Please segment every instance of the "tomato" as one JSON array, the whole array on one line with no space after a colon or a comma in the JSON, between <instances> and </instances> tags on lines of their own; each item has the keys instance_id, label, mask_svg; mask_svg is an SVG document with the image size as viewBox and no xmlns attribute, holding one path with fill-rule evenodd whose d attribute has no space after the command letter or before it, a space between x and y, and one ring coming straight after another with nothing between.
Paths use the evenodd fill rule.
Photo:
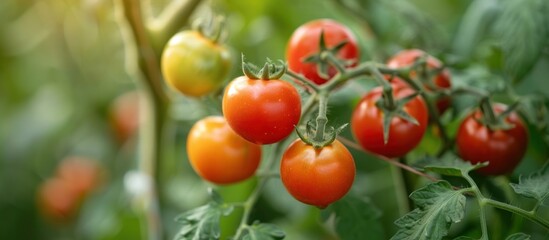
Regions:
<instances>
[{"instance_id":1,"label":"tomato","mask_svg":"<svg viewBox=\"0 0 549 240\"><path fill-rule=\"evenodd\" d=\"M75 193L79 198L83 198L95 189L101 182L101 168L99 164L95 161L84 157L76 156L68 157L62 161L57 170L57 176L62 180L68 183L69 186Z\"/></svg>"},{"instance_id":2,"label":"tomato","mask_svg":"<svg viewBox=\"0 0 549 240\"><path fill-rule=\"evenodd\" d=\"M235 183L246 179L252 176L255 172L259 165L261 157L261 146L247 141L238 135L232 130L223 117L217 116L211 116L203 119L195 123L191 129L187 139L187 151L190 163L199 176L208 181L218 184L226 184Z\"/></svg>"},{"instance_id":3,"label":"tomato","mask_svg":"<svg viewBox=\"0 0 549 240\"><path fill-rule=\"evenodd\" d=\"M303 60L308 57L319 52L319 44L321 32L324 32L326 46L329 48L333 47L343 41L347 41L347 44L338 52L336 56L341 59L353 62L346 67L356 66L359 59L359 48L354 34L345 26L333 20L327 19L318 19L306 23L295 30L290 38L286 51L286 55L289 69L295 72L303 74L307 78L320 85L325 83L338 72L332 65L328 70L329 79L323 78L317 73L317 64L313 63L304 63Z\"/></svg>"},{"instance_id":4,"label":"tomato","mask_svg":"<svg viewBox=\"0 0 549 240\"><path fill-rule=\"evenodd\" d=\"M425 103L419 95L404 105L403 110L418 121L419 125L414 124L399 117L392 118L390 125L389 136L387 144L384 144L383 129L383 111L376 106L376 102L382 97L382 88L378 87L373 89L361 99L353 112L351 122L351 128L354 135L363 148L374 153L388 157L400 157L406 154L414 148L421 140L425 132L428 119L428 111ZM400 99L415 93L412 89L402 84L393 84L393 94L396 99Z\"/></svg>"},{"instance_id":5,"label":"tomato","mask_svg":"<svg viewBox=\"0 0 549 240\"><path fill-rule=\"evenodd\" d=\"M63 223L72 220L75 216L78 210L79 204L79 198L75 192L71 188L69 184L65 181L57 178L46 180L41 186L40 184L37 195L38 206L43 216L55 222Z\"/></svg>"},{"instance_id":6,"label":"tomato","mask_svg":"<svg viewBox=\"0 0 549 240\"><path fill-rule=\"evenodd\" d=\"M119 96L115 99L110 108L110 122L113 129L116 135L117 140L121 143L123 143L126 141L136 133L139 125L139 103L140 99L138 91L131 91Z\"/></svg>"},{"instance_id":7,"label":"tomato","mask_svg":"<svg viewBox=\"0 0 549 240\"><path fill-rule=\"evenodd\" d=\"M167 44L163 52L161 61L162 73L168 85L183 94L194 97L200 97L218 89L228 75L231 65L230 53L225 47L207 38L197 31L189 31L181 32L173 36Z\"/></svg>"},{"instance_id":8,"label":"tomato","mask_svg":"<svg viewBox=\"0 0 549 240\"><path fill-rule=\"evenodd\" d=\"M232 129L238 134L249 141L258 144L268 144L280 141L290 135L299 121L301 113L301 103L300 96L295 87L285 81L273 79L272 80L250 79L244 75L235 79L226 87L222 102L222 109L224 115Z\"/></svg>"},{"instance_id":9,"label":"tomato","mask_svg":"<svg viewBox=\"0 0 549 240\"><path fill-rule=\"evenodd\" d=\"M305 143L300 139L296 139L284 152L281 162L280 171L281 180L285 187L292 196L301 202L323 208L343 197L349 190L353 183L355 175L355 167L354 160L351 154L343 144L337 140L327 146L317 149L312 146Z\"/></svg>"},{"instance_id":10,"label":"tomato","mask_svg":"<svg viewBox=\"0 0 549 240\"><path fill-rule=\"evenodd\" d=\"M476 170L483 175L499 175L511 173L520 162L525 154L528 143L528 134L524 124L517 114L513 112L504 119L508 123L514 125L511 129L505 130L492 130L478 121L482 116L481 110L476 110L467 116L460 125L456 138L457 151L461 158L474 164L481 162L489 162L488 166ZM497 113L502 113L507 106L501 105L495 105L493 110Z\"/></svg>"},{"instance_id":11,"label":"tomato","mask_svg":"<svg viewBox=\"0 0 549 240\"><path fill-rule=\"evenodd\" d=\"M426 53L422 50L416 49L409 49L407 50L403 50L396 54L388 61L387 66L391 68L399 68L408 66L413 65L416 59L420 57ZM451 86L451 79L449 71L447 69L443 69L441 72L434 77L433 82L436 86L442 89L449 89ZM442 114L449 107L451 103L451 99L448 97L442 97L436 102L438 112ZM442 63L437 59L431 56L427 56L427 65L429 69L434 69L442 67ZM426 85L427 90L434 90L427 86ZM416 74L413 72L411 78ZM398 81L403 81L401 80L395 80Z\"/></svg>"}]
</instances>

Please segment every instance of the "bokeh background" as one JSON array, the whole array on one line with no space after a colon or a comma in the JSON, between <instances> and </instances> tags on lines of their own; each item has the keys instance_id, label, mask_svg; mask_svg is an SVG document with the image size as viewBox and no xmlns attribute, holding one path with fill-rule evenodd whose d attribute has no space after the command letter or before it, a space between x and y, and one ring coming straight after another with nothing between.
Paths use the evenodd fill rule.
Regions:
<instances>
[{"instance_id":1,"label":"bokeh background","mask_svg":"<svg viewBox=\"0 0 549 240\"><path fill-rule=\"evenodd\" d=\"M0 5L0 239L146 239L142 218L130 193L144 184L132 177L137 165L138 139L131 126L137 124L137 95L123 95L136 90L136 75L126 60L129 46L125 44L118 1L106 0L1 0ZM508 103L514 100L513 96L530 94L525 108L539 102L546 106L549 93L548 21L536 19L531 25L523 25L522 15L502 21L509 1L457 0L440 1L418 0L338 0L328 1L306 0L212 0L203 2L192 18L207 16L213 10L227 16L227 44L233 53L235 65L229 80L240 75L239 53L244 53L249 61L259 63L267 59L284 59L286 42L295 28L310 20L318 18L333 18L349 26L360 40L361 60L383 62L392 54L404 48L421 48L440 58L450 67L455 85L469 85L493 91L495 99ZM161 198L166 237L171 238L180 226L172 219L180 213L203 204L208 200L207 189L210 185L200 180L188 165L184 146L187 132L196 120L211 114L220 114L219 99L195 100L172 93L175 101L171 114L173 120L168 131L170 145L163 148L161 163ZM66 159L75 156L83 157L97 164L99 171L97 184L82 200L76 214L70 221L59 222L44 216L40 203L40 190L45 182L57 176L59 167ZM319 220L319 210L299 203L290 197L278 180L272 181L260 199L252 218L275 223L286 231L289 239L337 239L331 230ZM382 231L388 239L396 229L393 222L400 214L395 207L394 185L389 166L370 155L354 151L358 174L353 190L368 197L381 211ZM335 124L348 122L353 107L363 93L373 86L374 82L354 81L341 89L333 98L329 110L330 118ZM530 146L528 154L513 176L533 171L546 161L549 153L545 132L537 130L547 119L542 116L542 120L530 121ZM461 115L474 104L474 100L464 97L454 101L454 110L443 116L451 134L455 133ZM240 184L218 189L228 201L241 201L255 184L253 179ZM411 160L435 151L439 144L434 132L429 132L419 148L411 154ZM168 0L149 1L146 10L155 16L167 4ZM474 219L458 227L456 232L464 233L478 231ZM239 223L238 216L223 219L223 229L229 232ZM525 15L549 15L548 8L525 8ZM492 230L505 226L501 215L493 212ZM523 117L536 120L536 112L525 111ZM519 42L518 48L508 49L509 39ZM501 30L501 25L515 31L511 34ZM543 1L528 0L523 4L538 4ZM535 21L545 21L541 29ZM351 138L348 129L343 135Z\"/></svg>"}]
</instances>

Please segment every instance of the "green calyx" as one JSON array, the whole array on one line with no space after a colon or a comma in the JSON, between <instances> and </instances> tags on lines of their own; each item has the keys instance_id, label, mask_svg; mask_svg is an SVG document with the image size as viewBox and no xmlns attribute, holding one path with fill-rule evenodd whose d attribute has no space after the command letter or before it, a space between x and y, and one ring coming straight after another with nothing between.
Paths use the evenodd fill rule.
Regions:
<instances>
[{"instance_id":1,"label":"green calyx","mask_svg":"<svg viewBox=\"0 0 549 240\"><path fill-rule=\"evenodd\" d=\"M196 20L193 24L192 29L199 32L206 38L210 40L215 43L223 42L226 35L225 24L225 18L220 15L216 15L212 13L209 18L200 18Z\"/></svg>"},{"instance_id":2,"label":"green calyx","mask_svg":"<svg viewBox=\"0 0 549 240\"><path fill-rule=\"evenodd\" d=\"M311 120L307 122L306 126L304 128L300 128L296 127L296 132L300 139L308 145L312 145L315 149L319 149L329 145L335 141L337 137L348 124L345 124L337 128L330 126L326 130L325 126L318 126L323 124L321 123L319 124L317 118L317 122L315 125L315 121ZM326 120L324 124L328 121Z\"/></svg>"},{"instance_id":3,"label":"green calyx","mask_svg":"<svg viewBox=\"0 0 549 240\"><path fill-rule=\"evenodd\" d=\"M520 102L519 101L515 102L509 106L506 110L501 113L497 114L494 111L491 101L489 97L481 98L480 105L480 109L482 113L482 118L476 120L482 124L488 127L491 131L502 130L508 130L514 128L514 124L507 122L506 119L518 106Z\"/></svg>"},{"instance_id":4,"label":"green calyx","mask_svg":"<svg viewBox=\"0 0 549 240\"><path fill-rule=\"evenodd\" d=\"M376 106L383 112L383 134L384 144L388 144L391 121L394 117L398 117L403 119L415 125L419 125L419 122L417 120L404 110L404 106L419 95L419 92L415 92L415 93L405 97L398 100L394 100L391 89L389 94L383 94L381 98L376 102ZM384 92L388 90L384 90Z\"/></svg>"},{"instance_id":5,"label":"green calyx","mask_svg":"<svg viewBox=\"0 0 549 240\"><path fill-rule=\"evenodd\" d=\"M242 54L242 71L249 79L264 80L280 79L286 71L286 65L282 60L278 60L276 63L271 60L267 58L267 61L262 68L258 68L258 67L251 63L245 62L244 58L244 54Z\"/></svg>"},{"instance_id":6,"label":"green calyx","mask_svg":"<svg viewBox=\"0 0 549 240\"><path fill-rule=\"evenodd\" d=\"M328 71L330 64L334 65L340 72L344 70L345 67L354 63L353 61L345 61L336 57L338 52L349 42L347 41L343 41L330 48L326 46L324 31L321 31L319 43L319 52L315 53L304 58L302 61L306 63L315 63L317 66L317 72L320 77L326 79L330 78Z\"/></svg>"}]
</instances>

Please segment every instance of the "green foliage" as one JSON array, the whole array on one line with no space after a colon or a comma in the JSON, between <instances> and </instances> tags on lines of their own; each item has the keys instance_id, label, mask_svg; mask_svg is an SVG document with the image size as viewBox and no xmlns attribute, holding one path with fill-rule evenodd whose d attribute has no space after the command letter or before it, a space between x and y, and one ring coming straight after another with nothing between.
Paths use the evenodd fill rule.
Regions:
<instances>
[{"instance_id":1,"label":"green foliage","mask_svg":"<svg viewBox=\"0 0 549 240\"><path fill-rule=\"evenodd\" d=\"M474 170L488 165L488 163L480 163L473 165L469 162L456 158L443 158L441 159L432 159L427 161L431 161L423 168L426 170L449 176L463 176Z\"/></svg>"},{"instance_id":2,"label":"green foliage","mask_svg":"<svg viewBox=\"0 0 549 240\"><path fill-rule=\"evenodd\" d=\"M252 226L247 227L244 235L237 240L281 240L285 238L285 233L280 228L273 224L255 222Z\"/></svg>"},{"instance_id":3,"label":"green foliage","mask_svg":"<svg viewBox=\"0 0 549 240\"><path fill-rule=\"evenodd\" d=\"M401 229L390 239L396 240L401 239L415 239L419 240L436 239L441 239L448 234L448 230L452 223L460 222L463 218L465 209L466 199L460 191L453 190L451 185L446 181L440 181L428 185L412 193L410 197L418 207L411 212L396 220L395 224Z\"/></svg>"},{"instance_id":4,"label":"green foliage","mask_svg":"<svg viewBox=\"0 0 549 240\"><path fill-rule=\"evenodd\" d=\"M369 199L361 198L348 194L348 195L332 204L329 207L322 211L321 216L324 221L329 220L333 215L335 222L335 228L338 235L342 240L365 239L370 239L374 240L381 239L385 239L385 234L379 220L381 216L381 211L371 203Z\"/></svg>"},{"instance_id":5,"label":"green foliage","mask_svg":"<svg viewBox=\"0 0 549 240\"><path fill-rule=\"evenodd\" d=\"M547 20L548 16L547 12L549 4L544 0L524 0L522 1L510 0L503 1L502 12L494 26L494 32L499 40L504 53L504 63L505 71L512 76L513 80L521 80L532 68L539 58L546 43L549 29L547 26Z\"/></svg>"},{"instance_id":6,"label":"green foliage","mask_svg":"<svg viewBox=\"0 0 549 240\"><path fill-rule=\"evenodd\" d=\"M514 234L513 234L507 237L506 240L528 240L532 238L528 235L523 233L516 233Z\"/></svg>"},{"instance_id":7,"label":"green foliage","mask_svg":"<svg viewBox=\"0 0 549 240\"><path fill-rule=\"evenodd\" d=\"M183 225L177 234L174 239L179 240L208 240L219 239L220 235L220 218L229 214L234 210L232 205L223 204L221 197L216 192L212 192L213 201L212 201L206 205L193 209L182 214L176 218L176 221L183 224Z\"/></svg>"},{"instance_id":8,"label":"green foliage","mask_svg":"<svg viewBox=\"0 0 549 240\"><path fill-rule=\"evenodd\" d=\"M512 183L510 184L513 189L516 193L526 197L532 198L538 200L542 205L549 197L549 163L546 163L542 169L527 176L520 176L518 184Z\"/></svg>"}]
</instances>

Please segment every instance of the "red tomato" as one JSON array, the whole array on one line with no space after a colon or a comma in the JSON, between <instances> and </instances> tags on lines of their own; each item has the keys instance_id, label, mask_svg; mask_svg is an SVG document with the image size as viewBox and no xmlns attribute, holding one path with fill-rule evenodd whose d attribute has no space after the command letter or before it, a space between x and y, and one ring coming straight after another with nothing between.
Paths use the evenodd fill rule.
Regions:
<instances>
[{"instance_id":1,"label":"red tomato","mask_svg":"<svg viewBox=\"0 0 549 240\"><path fill-rule=\"evenodd\" d=\"M232 129L238 134L249 141L258 144L268 144L277 142L287 137L292 132L299 121L301 113L301 102L299 94L294 86L281 80L262 80L250 79L244 75L235 79L226 87L222 102L223 113Z\"/></svg>"},{"instance_id":2,"label":"red tomato","mask_svg":"<svg viewBox=\"0 0 549 240\"><path fill-rule=\"evenodd\" d=\"M314 63L304 63L303 60L308 57L319 52L319 44L321 32L324 32L326 46L329 48L333 47L343 41L347 41L347 44L337 53L337 57L353 63L347 67L355 66L358 62L359 56L359 50L355 36L347 27L333 20L327 19L314 20L303 25L296 29L290 38L286 51L286 55L289 69L295 72L303 74L307 78L319 85L326 83L329 79L321 78L317 72L317 65ZM328 70L328 74L331 79L338 71L331 65Z\"/></svg>"},{"instance_id":3,"label":"red tomato","mask_svg":"<svg viewBox=\"0 0 549 240\"><path fill-rule=\"evenodd\" d=\"M246 179L252 176L255 172L259 165L261 157L261 146L247 141L238 135L232 130L223 117L214 116L203 119L197 122L191 129L187 139L187 151L190 163L195 171L205 180L218 184L226 184L235 183Z\"/></svg>"},{"instance_id":4,"label":"red tomato","mask_svg":"<svg viewBox=\"0 0 549 240\"><path fill-rule=\"evenodd\" d=\"M383 112L376 106L376 102L382 97L382 88L378 87L373 89L362 98L353 112L351 122L352 131L355 137L363 148L374 153L388 157L399 157L405 155L415 147L421 140L425 132L428 119L428 113L426 105L422 98L419 96L410 101L404 106L404 110L418 121L418 126L399 117L395 117L391 120L388 140L387 144L384 144L383 131ZM394 99L400 99L415 93L412 89L401 84L392 84Z\"/></svg>"},{"instance_id":5,"label":"red tomato","mask_svg":"<svg viewBox=\"0 0 549 240\"><path fill-rule=\"evenodd\" d=\"M300 139L296 139L285 151L281 161L280 173L282 182L290 194L295 198L301 202L323 208L343 197L349 190L353 183L355 175L355 165L352 155L342 143L336 140L331 144L322 148L317 149L305 143Z\"/></svg>"},{"instance_id":6,"label":"red tomato","mask_svg":"<svg viewBox=\"0 0 549 240\"><path fill-rule=\"evenodd\" d=\"M79 198L83 198L91 192L100 184L101 180L101 169L99 165L96 161L83 157L74 156L64 159L58 168L57 172L58 178L66 182Z\"/></svg>"},{"instance_id":7,"label":"red tomato","mask_svg":"<svg viewBox=\"0 0 549 240\"><path fill-rule=\"evenodd\" d=\"M456 139L457 151L461 158L474 164L481 162L489 162L488 166L476 170L483 175L499 175L511 173L520 162L525 154L528 143L528 134L525 125L516 113L512 113L504 120L515 126L507 130L491 130L486 126L479 122L482 116L481 110L476 110L465 118L459 128ZM507 107L503 105L495 105L494 109L496 113L503 112Z\"/></svg>"},{"instance_id":8,"label":"red tomato","mask_svg":"<svg viewBox=\"0 0 549 240\"><path fill-rule=\"evenodd\" d=\"M110 121L116 135L117 140L121 143L123 143L127 140L134 135L138 128L139 124L139 103L140 99L139 95L137 91L131 91L121 95L115 99L111 106L110 111Z\"/></svg>"},{"instance_id":9,"label":"red tomato","mask_svg":"<svg viewBox=\"0 0 549 240\"><path fill-rule=\"evenodd\" d=\"M72 189L70 185L66 181L56 178L45 181L39 188L37 198L39 208L44 216L52 221L62 223L67 222L73 219L78 211L79 203L79 197Z\"/></svg>"},{"instance_id":10,"label":"red tomato","mask_svg":"<svg viewBox=\"0 0 549 240\"><path fill-rule=\"evenodd\" d=\"M421 50L417 49L411 49L407 50L403 50L396 54L388 61L387 66L391 68L399 68L409 66L413 64L415 60L425 54L425 52ZM451 79L449 71L446 68L436 75L433 81L436 86L443 89L447 89L451 87ZM450 105L451 101L450 97L443 97L436 102L438 111L442 114ZM427 66L431 69L439 68L443 65L439 60L431 56L427 56ZM411 78L416 74L413 72ZM396 81L402 80L395 78Z\"/></svg>"}]
</instances>

